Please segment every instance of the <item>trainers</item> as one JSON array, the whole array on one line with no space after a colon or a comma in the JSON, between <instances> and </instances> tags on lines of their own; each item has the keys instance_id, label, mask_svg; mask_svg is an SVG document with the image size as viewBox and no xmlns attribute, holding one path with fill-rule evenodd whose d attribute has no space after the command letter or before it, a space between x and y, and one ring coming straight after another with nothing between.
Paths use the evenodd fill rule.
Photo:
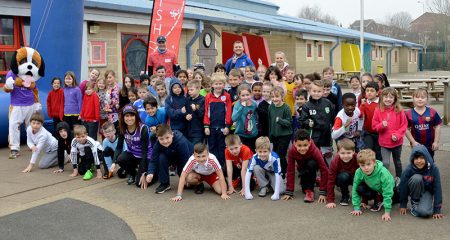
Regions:
<instances>
[{"instance_id":1,"label":"trainers","mask_svg":"<svg viewBox=\"0 0 450 240\"><path fill-rule=\"evenodd\" d=\"M89 180L93 178L94 176L94 175L91 170L87 170L83 177L83 180Z\"/></svg>"},{"instance_id":2,"label":"trainers","mask_svg":"<svg viewBox=\"0 0 450 240\"><path fill-rule=\"evenodd\" d=\"M304 202L310 203L314 202L314 192L310 190L305 190L306 196L304 198Z\"/></svg>"},{"instance_id":3,"label":"trainers","mask_svg":"<svg viewBox=\"0 0 450 240\"><path fill-rule=\"evenodd\" d=\"M241 179L239 176L238 178L232 181L232 184L233 188L238 188L241 183Z\"/></svg>"},{"instance_id":4,"label":"trainers","mask_svg":"<svg viewBox=\"0 0 450 240\"><path fill-rule=\"evenodd\" d=\"M383 205L383 202L379 201L374 201L374 203L370 209L371 210L369 211L376 212L380 211Z\"/></svg>"},{"instance_id":5,"label":"trainers","mask_svg":"<svg viewBox=\"0 0 450 240\"><path fill-rule=\"evenodd\" d=\"M160 194L161 194L171 189L170 185L168 184L161 184L156 188L155 193Z\"/></svg>"},{"instance_id":6,"label":"trainers","mask_svg":"<svg viewBox=\"0 0 450 240\"><path fill-rule=\"evenodd\" d=\"M135 182L135 176L129 175L128 177L127 184L130 185L134 184Z\"/></svg>"},{"instance_id":7,"label":"trainers","mask_svg":"<svg viewBox=\"0 0 450 240\"><path fill-rule=\"evenodd\" d=\"M266 187L262 187L259 192L258 195L260 197L265 197L269 191L270 190Z\"/></svg>"},{"instance_id":8,"label":"trainers","mask_svg":"<svg viewBox=\"0 0 450 240\"><path fill-rule=\"evenodd\" d=\"M19 151L17 150L11 150L9 157L9 159L16 159L19 155Z\"/></svg>"},{"instance_id":9,"label":"trainers","mask_svg":"<svg viewBox=\"0 0 450 240\"><path fill-rule=\"evenodd\" d=\"M169 169L169 176L176 176L176 167L174 166L170 166Z\"/></svg>"},{"instance_id":10,"label":"trainers","mask_svg":"<svg viewBox=\"0 0 450 240\"><path fill-rule=\"evenodd\" d=\"M416 210L418 206L419 202L411 199L411 208L410 212L412 216L417 217L418 215L416 211Z\"/></svg>"},{"instance_id":11,"label":"trainers","mask_svg":"<svg viewBox=\"0 0 450 240\"><path fill-rule=\"evenodd\" d=\"M117 171L117 173L118 177L122 179L127 177L127 173L126 172L123 168L119 168Z\"/></svg>"},{"instance_id":12,"label":"trainers","mask_svg":"<svg viewBox=\"0 0 450 240\"><path fill-rule=\"evenodd\" d=\"M205 184L201 183L195 187L195 194L203 194L204 190L204 185Z\"/></svg>"},{"instance_id":13,"label":"trainers","mask_svg":"<svg viewBox=\"0 0 450 240\"><path fill-rule=\"evenodd\" d=\"M349 196L342 196L341 200L340 201L340 205L343 206L348 206L349 204Z\"/></svg>"}]
</instances>

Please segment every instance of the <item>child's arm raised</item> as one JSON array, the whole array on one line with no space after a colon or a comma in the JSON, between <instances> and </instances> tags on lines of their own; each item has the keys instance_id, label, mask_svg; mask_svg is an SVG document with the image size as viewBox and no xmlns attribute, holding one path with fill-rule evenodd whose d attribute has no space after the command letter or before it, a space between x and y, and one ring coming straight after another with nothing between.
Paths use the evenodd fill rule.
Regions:
<instances>
[{"instance_id":1,"label":"child's arm raised","mask_svg":"<svg viewBox=\"0 0 450 240\"><path fill-rule=\"evenodd\" d=\"M176 196L172 198L171 197L171 201L177 202L182 200L182 196L186 180L187 174L184 170L181 174L179 181L177 192Z\"/></svg>"}]
</instances>

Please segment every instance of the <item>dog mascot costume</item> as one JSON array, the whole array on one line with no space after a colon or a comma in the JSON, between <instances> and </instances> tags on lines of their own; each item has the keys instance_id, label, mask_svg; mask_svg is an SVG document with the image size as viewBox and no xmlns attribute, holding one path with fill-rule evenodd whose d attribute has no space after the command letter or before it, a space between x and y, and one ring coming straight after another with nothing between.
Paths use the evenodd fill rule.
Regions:
<instances>
[{"instance_id":1,"label":"dog mascot costume","mask_svg":"<svg viewBox=\"0 0 450 240\"><path fill-rule=\"evenodd\" d=\"M13 54L11 61L10 70L7 74L6 78L6 82L4 86L4 91L11 94L11 101L9 117L9 144L11 152L9 158L15 159L18 156L20 148L20 126L23 122L27 126L29 125L31 116L34 112L41 110L41 105L39 101L38 90L35 82L44 76L45 68L44 62L40 54L34 49L27 47L22 47Z\"/></svg>"}]
</instances>

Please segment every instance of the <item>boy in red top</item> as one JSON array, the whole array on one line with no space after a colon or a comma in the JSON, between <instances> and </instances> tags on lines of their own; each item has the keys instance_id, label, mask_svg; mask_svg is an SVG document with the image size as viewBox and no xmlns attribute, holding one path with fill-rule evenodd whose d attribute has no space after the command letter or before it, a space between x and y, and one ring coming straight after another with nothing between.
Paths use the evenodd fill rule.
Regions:
<instances>
[{"instance_id":1,"label":"boy in red top","mask_svg":"<svg viewBox=\"0 0 450 240\"><path fill-rule=\"evenodd\" d=\"M83 99L83 103L80 115L83 124L86 128L88 132L88 136L97 141L97 136L99 127L100 115L100 105L99 98L94 89L94 83L90 82L86 84L85 93Z\"/></svg>"},{"instance_id":2,"label":"boy in red top","mask_svg":"<svg viewBox=\"0 0 450 240\"><path fill-rule=\"evenodd\" d=\"M64 91L61 87L61 79L58 77L54 77L51 82L51 84L53 88L54 89L49 92L47 99L47 108L48 116L53 119L53 123L55 131L54 136L56 137L58 133L56 132L57 127L56 127L59 122L63 121L64 113Z\"/></svg>"},{"instance_id":3,"label":"boy in red top","mask_svg":"<svg viewBox=\"0 0 450 240\"><path fill-rule=\"evenodd\" d=\"M225 150L225 136L229 134L229 129L232 123L231 119L232 111L232 103L230 95L224 90L226 82L226 75L215 73L211 76L213 91L207 94L205 98L205 107L204 122L205 134L208 140L209 151L217 157L222 167L225 167L225 158L224 154Z\"/></svg>"},{"instance_id":4,"label":"boy in red top","mask_svg":"<svg viewBox=\"0 0 450 240\"><path fill-rule=\"evenodd\" d=\"M327 189L327 208L334 208L337 206L334 202L335 198L334 190L335 184L340 188L342 197L341 196L340 205L345 206L349 205L350 196L348 187L353 183L354 172L358 169L359 165L358 166L355 150L355 144L351 139L344 138L337 143L338 153L334 158L329 169Z\"/></svg>"},{"instance_id":5,"label":"boy in red top","mask_svg":"<svg viewBox=\"0 0 450 240\"><path fill-rule=\"evenodd\" d=\"M320 196L318 200L319 203L326 203L328 170L320 150L315 145L313 141L311 140L309 132L304 129L300 129L295 134L294 143L291 147L288 152L287 179L285 195L281 198L284 200L289 200L293 198L296 178L295 170L299 171L300 178L300 182L302 190L306 195L304 199L305 202L314 202L314 186L316 178L316 174L317 170L320 170L321 177L320 186Z\"/></svg>"},{"instance_id":6,"label":"boy in red top","mask_svg":"<svg viewBox=\"0 0 450 240\"><path fill-rule=\"evenodd\" d=\"M382 159L381 154L380 146L378 140L379 136L377 131L372 127L372 121L375 110L378 106L379 98L378 96L379 88L378 84L375 82L368 82L365 89L365 94L366 100L360 104L359 109L361 113L361 117L364 118L363 131L363 141L365 145L365 148L374 150L376 154L376 159Z\"/></svg>"},{"instance_id":7,"label":"boy in red top","mask_svg":"<svg viewBox=\"0 0 450 240\"><path fill-rule=\"evenodd\" d=\"M225 152L226 166L227 170L228 192L226 193L231 194L237 191L235 189L239 184L240 181L242 184L242 188L239 192L242 197L245 193L245 176L247 171L249 160L252 158L253 154L252 150L247 146L242 144L239 136L234 134L229 134L225 139L226 147ZM250 184L250 189L253 190L256 182L252 178Z\"/></svg>"}]
</instances>

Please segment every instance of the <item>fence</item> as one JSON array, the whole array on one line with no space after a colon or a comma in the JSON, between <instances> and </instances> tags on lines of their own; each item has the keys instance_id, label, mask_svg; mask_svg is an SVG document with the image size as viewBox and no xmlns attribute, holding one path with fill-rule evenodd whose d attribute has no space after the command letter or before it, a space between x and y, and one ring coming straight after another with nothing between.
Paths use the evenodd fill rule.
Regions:
<instances>
[{"instance_id":1,"label":"fence","mask_svg":"<svg viewBox=\"0 0 450 240\"><path fill-rule=\"evenodd\" d=\"M425 53L421 53L421 62L422 60L421 70L450 70L450 57L448 53L444 51L436 52L431 52L427 51L425 55Z\"/></svg>"}]
</instances>

